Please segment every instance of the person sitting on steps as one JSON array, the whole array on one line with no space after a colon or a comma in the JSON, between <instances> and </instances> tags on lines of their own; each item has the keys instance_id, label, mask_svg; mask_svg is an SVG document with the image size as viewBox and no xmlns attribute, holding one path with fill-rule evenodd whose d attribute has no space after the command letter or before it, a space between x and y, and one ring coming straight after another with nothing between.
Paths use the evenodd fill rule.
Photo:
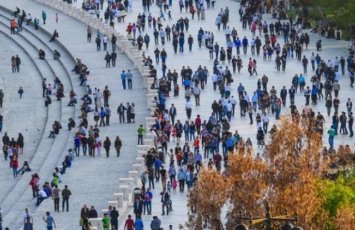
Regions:
<instances>
[{"instance_id":1,"label":"person sitting on steps","mask_svg":"<svg viewBox=\"0 0 355 230\"><path fill-rule=\"evenodd\" d=\"M53 53L54 55L54 60L58 60L61 56L59 52L56 50L55 49Z\"/></svg>"},{"instance_id":2,"label":"person sitting on steps","mask_svg":"<svg viewBox=\"0 0 355 230\"><path fill-rule=\"evenodd\" d=\"M57 31L58 30L54 30L54 31L50 40L48 41L51 42L55 41L55 39L59 37L59 35Z\"/></svg>"},{"instance_id":3,"label":"person sitting on steps","mask_svg":"<svg viewBox=\"0 0 355 230\"><path fill-rule=\"evenodd\" d=\"M44 60L45 58L45 52L41 49L40 48L38 52L39 58L39 59Z\"/></svg>"},{"instance_id":4,"label":"person sitting on steps","mask_svg":"<svg viewBox=\"0 0 355 230\"><path fill-rule=\"evenodd\" d=\"M49 139L50 138L54 138L55 136L55 134L59 134L59 130L63 127L61 125L58 121L54 121L53 126L52 124L52 129L54 130L50 131Z\"/></svg>"}]
</instances>

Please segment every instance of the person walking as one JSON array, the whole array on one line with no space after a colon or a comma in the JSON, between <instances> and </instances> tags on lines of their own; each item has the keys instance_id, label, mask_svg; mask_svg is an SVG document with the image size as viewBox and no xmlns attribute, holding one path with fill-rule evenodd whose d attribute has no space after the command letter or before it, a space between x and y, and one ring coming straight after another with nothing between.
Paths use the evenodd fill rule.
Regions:
<instances>
[{"instance_id":1,"label":"person walking","mask_svg":"<svg viewBox=\"0 0 355 230\"><path fill-rule=\"evenodd\" d=\"M19 165L17 155L13 155L12 159L11 160L10 165L13 171L13 175L15 179L17 176L17 170Z\"/></svg>"},{"instance_id":2,"label":"person walking","mask_svg":"<svg viewBox=\"0 0 355 230\"><path fill-rule=\"evenodd\" d=\"M24 228L22 229L27 230L33 230L33 218L29 213L28 208L25 209L24 218ZM0 214L0 230L1 228L1 212Z\"/></svg>"},{"instance_id":3,"label":"person walking","mask_svg":"<svg viewBox=\"0 0 355 230\"><path fill-rule=\"evenodd\" d=\"M21 59L20 58L17 54L15 58L16 72L20 72Z\"/></svg>"},{"instance_id":4,"label":"person walking","mask_svg":"<svg viewBox=\"0 0 355 230\"><path fill-rule=\"evenodd\" d=\"M68 185L65 185L65 187L62 192L62 209L63 213L66 205L66 211L69 212L69 199L71 195L71 191L68 189Z\"/></svg>"},{"instance_id":5,"label":"person walking","mask_svg":"<svg viewBox=\"0 0 355 230\"><path fill-rule=\"evenodd\" d=\"M109 52L107 52L104 59L106 62L106 68L110 68L111 64L111 56Z\"/></svg>"},{"instance_id":6,"label":"person walking","mask_svg":"<svg viewBox=\"0 0 355 230\"><path fill-rule=\"evenodd\" d=\"M140 216L137 216L137 217L134 224L135 228L135 230L142 230L144 229L144 225L142 220Z\"/></svg>"},{"instance_id":7,"label":"person walking","mask_svg":"<svg viewBox=\"0 0 355 230\"><path fill-rule=\"evenodd\" d=\"M90 25L88 25L87 30L87 42L91 43L92 31L92 27L91 29Z\"/></svg>"},{"instance_id":8,"label":"person walking","mask_svg":"<svg viewBox=\"0 0 355 230\"><path fill-rule=\"evenodd\" d=\"M0 91L0 107L1 109L3 105L4 93L1 88Z\"/></svg>"},{"instance_id":9,"label":"person walking","mask_svg":"<svg viewBox=\"0 0 355 230\"><path fill-rule=\"evenodd\" d=\"M349 137L353 137L353 129L354 117L352 112L350 112L349 115L348 121L349 133L350 133Z\"/></svg>"},{"instance_id":10,"label":"person walking","mask_svg":"<svg viewBox=\"0 0 355 230\"><path fill-rule=\"evenodd\" d=\"M102 40L103 44L104 51L107 51L107 47L108 39L106 35L104 35Z\"/></svg>"},{"instance_id":11,"label":"person walking","mask_svg":"<svg viewBox=\"0 0 355 230\"><path fill-rule=\"evenodd\" d=\"M13 56L12 55L11 62L12 72L15 73L16 73L16 58Z\"/></svg>"},{"instance_id":12,"label":"person walking","mask_svg":"<svg viewBox=\"0 0 355 230\"><path fill-rule=\"evenodd\" d=\"M124 229L125 230L134 230L135 227L134 222L131 217L131 215L128 215L128 217L125 222Z\"/></svg>"},{"instance_id":13,"label":"person walking","mask_svg":"<svg viewBox=\"0 0 355 230\"><path fill-rule=\"evenodd\" d=\"M53 190L52 191L52 198L54 202L54 210L55 212L59 212L59 208L60 194L60 188L59 190L58 185L55 185Z\"/></svg>"},{"instance_id":14,"label":"person walking","mask_svg":"<svg viewBox=\"0 0 355 230\"><path fill-rule=\"evenodd\" d=\"M328 139L328 140L330 147L330 149L333 149L334 145L334 138L336 134L336 132L333 126L331 126L331 127L328 131L328 136L329 134Z\"/></svg>"},{"instance_id":15,"label":"person walking","mask_svg":"<svg viewBox=\"0 0 355 230\"><path fill-rule=\"evenodd\" d=\"M104 140L103 146L105 150L107 158L109 157L110 148L111 146L111 142L109 138L110 137L106 137L105 142Z\"/></svg>"},{"instance_id":16,"label":"person walking","mask_svg":"<svg viewBox=\"0 0 355 230\"><path fill-rule=\"evenodd\" d=\"M141 126L137 129L138 137L138 145L143 145L143 136L146 131L145 130L143 127L143 125L139 125Z\"/></svg>"},{"instance_id":17,"label":"person walking","mask_svg":"<svg viewBox=\"0 0 355 230\"><path fill-rule=\"evenodd\" d=\"M110 225L111 221L110 218L107 213L104 213L104 216L101 221L102 221L103 230L110 230Z\"/></svg>"},{"instance_id":18,"label":"person walking","mask_svg":"<svg viewBox=\"0 0 355 230\"><path fill-rule=\"evenodd\" d=\"M117 109L117 113L119 114L119 121L120 123L124 123L125 121L125 112L127 109L121 102Z\"/></svg>"},{"instance_id":19,"label":"person walking","mask_svg":"<svg viewBox=\"0 0 355 230\"><path fill-rule=\"evenodd\" d=\"M81 218L82 226L82 230L86 230L90 229L88 227L88 221L90 213L90 211L88 207L87 207L85 203L83 207L81 210L80 216Z\"/></svg>"},{"instance_id":20,"label":"person walking","mask_svg":"<svg viewBox=\"0 0 355 230\"><path fill-rule=\"evenodd\" d=\"M172 105L171 103L171 106L169 110L169 114L171 119L172 125L175 125L175 118L177 114L176 106L175 108L173 103Z\"/></svg>"},{"instance_id":21,"label":"person walking","mask_svg":"<svg viewBox=\"0 0 355 230\"><path fill-rule=\"evenodd\" d=\"M120 155L121 148L122 146L122 142L120 138L118 137L120 136L117 136L114 143L114 146L116 150L117 156L118 158Z\"/></svg>"},{"instance_id":22,"label":"person walking","mask_svg":"<svg viewBox=\"0 0 355 230\"><path fill-rule=\"evenodd\" d=\"M151 230L160 230L161 228L161 222L157 216L153 216L153 221L152 219L151 224L150 227L151 225Z\"/></svg>"},{"instance_id":23,"label":"person walking","mask_svg":"<svg viewBox=\"0 0 355 230\"><path fill-rule=\"evenodd\" d=\"M42 16L43 24L46 24L47 15L45 11L43 9L42 12Z\"/></svg>"},{"instance_id":24,"label":"person walking","mask_svg":"<svg viewBox=\"0 0 355 230\"><path fill-rule=\"evenodd\" d=\"M122 71L121 76L120 74L121 78L122 84L124 90L126 90L126 80L127 76L125 72L126 71Z\"/></svg>"},{"instance_id":25,"label":"person walking","mask_svg":"<svg viewBox=\"0 0 355 230\"><path fill-rule=\"evenodd\" d=\"M115 206L114 206L111 212L110 211L110 215L111 221L110 219L111 225L113 230L118 230L118 221L119 213Z\"/></svg>"},{"instance_id":26,"label":"person walking","mask_svg":"<svg viewBox=\"0 0 355 230\"><path fill-rule=\"evenodd\" d=\"M46 219L43 215L43 219L47 226L47 230L53 230L53 225L54 227L55 228L56 228L56 224L54 219L50 214L50 212L46 212Z\"/></svg>"},{"instance_id":27,"label":"person walking","mask_svg":"<svg viewBox=\"0 0 355 230\"><path fill-rule=\"evenodd\" d=\"M308 85L306 89L304 92L304 94L306 101L305 105L308 106L310 102L311 91Z\"/></svg>"},{"instance_id":28,"label":"person walking","mask_svg":"<svg viewBox=\"0 0 355 230\"><path fill-rule=\"evenodd\" d=\"M106 126L105 120L106 114L106 112L102 106L100 109L99 115L100 119L99 127L100 125L100 127L102 126Z\"/></svg>"},{"instance_id":29,"label":"person walking","mask_svg":"<svg viewBox=\"0 0 355 230\"><path fill-rule=\"evenodd\" d=\"M116 65L117 53L114 51L112 51L111 55L112 67L115 67Z\"/></svg>"},{"instance_id":30,"label":"person walking","mask_svg":"<svg viewBox=\"0 0 355 230\"><path fill-rule=\"evenodd\" d=\"M198 86L197 84L193 87L192 88L192 92L195 98L195 104L196 106L200 106L200 96L201 90Z\"/></svg>"},{"instance_id":31,"label":"person walking","mask_svg":"<svg viewBox=\"0 0 355 230\"><path fill-rule=\"evenodd\" d=\"M190 100L188 100L185 105L185 109L188 120L192 119L191 118L192 110L192 104Z\"/></svg>"},{"instance_id":32,"label":"person walking","mask_svg":"<svg viewBox=\"0 0 355 230\"><path fill-rule=\"evenodd\" d=\"M308 60L305 55L304 57L303 55L302 63L303 67L303 70L304 74L307 74Z\"/></svg>"},{"instance_id":33,"label":"person walking","mask_svg":"<svg viewBox=\"0 0 355 230\"><path fill-rule=\"evenodd\" d=\"M2 132L3 126L3 117L0 113L0 132Z\"/></svg>"},{"instance_id":34,"label":"person walking","mask_svg":"<svg viewBox=\"0 0 355 230\"><path fill-rule=\"evenodd\" d=\"M193 38L190 34L188 38L189 51L191 52L192 51L193 39Z\"/></svg>"},{"instance_id":35,"label":"person walking","mask_svg":"<svg viewBox=\"0 0 355 230\"><path fill-rule=\"evenodd\" d=\"M97 48L97 51L100 51L101 49L101 39L99 35L98 35L95 40Z\"/></svg>"},{"instance_id":36,"label":"person walking","mask_svg":"<svg viewBox=\"0 0 355 230\"><path fill-rule=\"evenodd\" d=\"M131 72L130 71L129 69L126 74L127 81L128 85L128 89L132 90L132 82L133 76Z\"/></svg>"},{"instance_id":37,"label":"person walking","mask_svg":"<svg viewBox=\"0 0 355 230\"><path fill-rule=\"evenodd\" d=\"M22 96L24 92L23 87L22 89L21 85L18 91L18 93L20 97L21 100L22 98Z\"/></svg>"},{"instance_id":38,"label":"person walking","mask_svg":"<svg viewBox=\"0 0 355 230\"><path fill-rule=\"evenodd\" d=\"M169 215L169 210L170 194L167 192L169 191L163 190L162 194L161 192L162 199L161 197L162 203L162 215L165 215L165 208L166 210L166 215Z\"/></svg>"}]
</instances>

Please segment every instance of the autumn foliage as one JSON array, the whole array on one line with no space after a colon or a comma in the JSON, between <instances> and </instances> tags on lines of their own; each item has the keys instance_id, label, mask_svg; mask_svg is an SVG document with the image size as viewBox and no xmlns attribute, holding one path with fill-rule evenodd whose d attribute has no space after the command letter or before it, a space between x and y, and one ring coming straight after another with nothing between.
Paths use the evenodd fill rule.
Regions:
<instances>
[{"instance_id":1,"label":"autumn foliage","mask_svg":"<svg viewBox=\"0 0 355 230\"><path fill-rule=\"evenodd\" d=\"M228 192L229 193L228 189L227 182L220 173L214 170L208 169L203 169L199 176L199 180L204 181L208 181L208 183L198 183L193 189L190 193L190 199L189 199L192 216L190 216L194 219L194 223L190 226L194 229L198 230L203 229L204 223L209 222L214 229L219 229L222 223L220 221L221 209L225 203ZM211 210L215 210L212 213Z\"/></svg>"},{"instance_id":2,"label":"autumn foliage","mask_svg":"<svg viewBox=\"0 0 355 230\"><path fill-rule=\"evenodd\" d=\"M263 204L266 200L270 203L271 213L275 215L283 215L287 209L288 216L298 216L298 224L305 229L355 229L344 227L349 225L354 228L354 206L344 206L338 209L336 218L330 218L329 212L324 208L325 198L322 194L323 176L329 164L322 156L323 143L319 132L314 131L308 120L302 120L298 123L294 123L291 119L286 117L281 120L275 133L269 135L270 140L264 152L264 160L257 160L244 148L238 148L234 153L230 153L228 159L228 166L222 174L212 169L206 169L200 174L197 184L190 194L189 205L195 208L195 213L191 217L188 225L189 229L203 229L204 224L209 229L234 229L237 224L242 223L249 224L249 221L240 220L240 216L265 217L265 210ZM280 223L275 223L276 229L280 228ZM263 229L262 227L252 226L256 229Z\"/></svg>"}]
</instances>

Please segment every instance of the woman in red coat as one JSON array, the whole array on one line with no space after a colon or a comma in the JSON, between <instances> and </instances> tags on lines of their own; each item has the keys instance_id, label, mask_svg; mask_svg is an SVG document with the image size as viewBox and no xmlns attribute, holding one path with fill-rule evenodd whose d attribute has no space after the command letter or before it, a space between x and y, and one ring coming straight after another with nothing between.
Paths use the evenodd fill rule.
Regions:
<instances>
[{"instance_id":1,"label":"woman in red coat","mask_svg":"<svg viewBox=\"0 0 355 230\"><path fill-rule=\"evenodd\" d=\"M15 179L17 176L18 160L17 155L14 155L11 161L11 165L10 163L12 170L13 168L13 175Z\"/></svg>"},{"instance_id":2,"label":"woman in red coat","mask_svg":"<svg viewBox=\"0 0 355 230\"><path fill-rule=\"evenodd\" d=\"M30 180L29 185L31 186L33 194L33 198L37 197L38 196L39 180L39 176L37 174L33 174L31 178L31 182Z\"/></svg>"}]
</instances>

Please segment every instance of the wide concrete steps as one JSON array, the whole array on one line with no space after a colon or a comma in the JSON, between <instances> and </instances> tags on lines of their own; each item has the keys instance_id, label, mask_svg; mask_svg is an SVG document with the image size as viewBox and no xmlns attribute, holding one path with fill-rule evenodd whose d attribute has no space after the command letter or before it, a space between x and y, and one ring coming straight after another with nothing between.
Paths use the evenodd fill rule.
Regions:
<instances>
[{"instance_id":1,"label":"wide concrete steps","mask_svg":"<svg viewBox=\"0 0 355 230\"><path fill-rule=\"evenodd\" d=\"M54 120L60 121L64 127L69 118L75 116L74 107L67 107L66 105L69 101L68 97L63 100L57 102L53 97L53 101L48 110L48 120L42 135L41 141L33 158L30 163L32 170L40 175L42 183L50 178L53 170L64 157L70 136L70 132L66 131L61 131L59 135L54 139L47 138L52 127ZM51 59L53 50L47 43L47 41L28 30L25 30L19 34L13 35L14 40L25 49L32 58L38 67L38 70L47 78L48 82L54 81L54 76L58 76L64 85L65 93L73 89L73 85L67 69L61 61L47 60L38 60L37 53L39 48L43 49L47 55L46 59ZM25 207L35 206L32 200L31 192L28 186L29 179L23 176L16 184L12 192L0 202L3 209L5 222L10 226L18 226L22 225L22 220L19 220L18 217ZM0 29L3 31L10 31L7 26L9 22L5 12L0 11ZM55 47L62 55L68 51ZM67 63L73 62L68 57Z\"/></svg>"}]
</instances>

